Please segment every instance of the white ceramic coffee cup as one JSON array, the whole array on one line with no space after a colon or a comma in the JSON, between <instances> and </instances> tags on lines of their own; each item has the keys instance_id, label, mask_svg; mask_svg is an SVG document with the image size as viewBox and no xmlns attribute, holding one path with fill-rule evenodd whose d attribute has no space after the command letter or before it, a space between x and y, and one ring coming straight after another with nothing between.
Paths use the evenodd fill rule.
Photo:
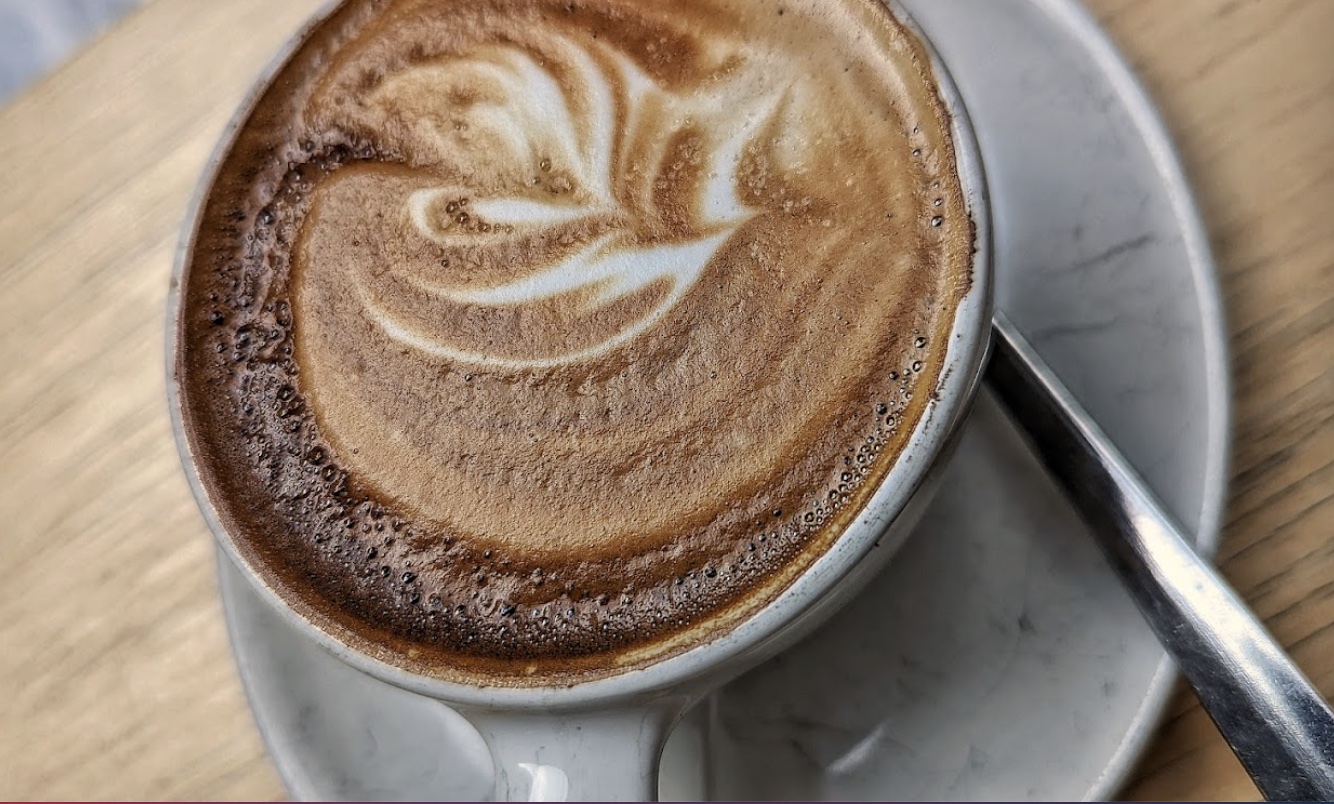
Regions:
<instances>
[{"instance_id":1,"label":"white ceramic coffee cup","mask_svg":"<svg viewBox=\"0 0 1334 804\"><path fill-rule=\"evenodd\" d=\"M224 133L198 189L177 256L168 303L167 330L168 394L175 438L192 491L217 542L259 593L287 622L350 665L381 680L449 704L467 717L485 738L495 761L498 800L655 800L659 758L671 727L691 705L725 682L798 640L840 607L881 568L910 531L932 493L956 433L974 397L989 344L992 280L989 215L984 175L976 140L957 90L928 40L894 0L885 0L889 9L925 42L942 99L950 115L958 169L976 236L971 286L957 308L937 389L901 454L864 507L835 543L771 603L730 630L652 665L571 686L518 688L470 686L416 674L380 661L335 639L292 610L242 557L204 490L183 425L179 390L175 374L182 272L192 250L205 202L222 161L260 96L314 27L338 5L332 2L290 41L253 88Z\"/></svg>"}]
</instances>

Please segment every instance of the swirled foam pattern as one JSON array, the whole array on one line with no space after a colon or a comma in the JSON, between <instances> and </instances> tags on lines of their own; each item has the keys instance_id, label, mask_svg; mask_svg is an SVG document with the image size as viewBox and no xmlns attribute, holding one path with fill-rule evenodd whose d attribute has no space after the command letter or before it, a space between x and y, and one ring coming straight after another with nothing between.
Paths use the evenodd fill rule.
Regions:
<instances>
[{"instance_id":1,"label":"swirled foam pattern","mask_svg":"<svg viewBox=\"0 0 1334 804\"><path fill-rule=\"evenodd\" d=\"M480 0L448 2L349 2L311 33L250 116L213 186L186 279L179 366L189 438L211 498L245 558L298 610L334 634L392 663L455 679L510 684L570 682L653 661L722 632L772 598L832 543L898 455L938 380L945 336L969 277L973 233L956 174L948 123L920 44L873 0L771 3L760 0Z\"/></svg>"}]
</instances>

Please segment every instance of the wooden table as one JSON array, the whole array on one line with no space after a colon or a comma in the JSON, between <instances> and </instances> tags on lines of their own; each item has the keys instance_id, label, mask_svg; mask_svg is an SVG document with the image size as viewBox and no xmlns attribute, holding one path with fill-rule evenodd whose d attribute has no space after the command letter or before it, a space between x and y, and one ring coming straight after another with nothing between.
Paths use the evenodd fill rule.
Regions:
<instances>
[{"instance_id":1,"label":"wooden table","mask_svg":"<svg viewBox=\"0 0 1334 804\"><path fill-rule=\"evenodd\" d=\"M320 0L156 0L0 113L0 471L0 798L280 798L285 794L257 736L230 657L215 585L212 548L176 463L163 396L163 304L174 246L188 197L223 124L262 65ZM1216 248L1230 326L1236 401L1233 484L1220 557L1224 571L1324 691L1334 688L1334 244L1334 0L1093 0L1090 4L1141 72L1180 145ZM1256 798L1254 789L1189 692L1181 689L1126 793L1130 798L1211 800Z\"/></svg>"}]
</instances>

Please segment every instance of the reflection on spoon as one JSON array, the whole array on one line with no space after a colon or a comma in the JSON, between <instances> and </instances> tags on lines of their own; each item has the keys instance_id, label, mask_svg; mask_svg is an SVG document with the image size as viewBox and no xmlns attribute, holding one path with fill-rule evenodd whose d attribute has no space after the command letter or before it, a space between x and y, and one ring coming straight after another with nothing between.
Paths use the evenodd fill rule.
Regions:
<instances>
[{"instance_id":1,"label":"reflection on spoon","mask_svg":"<svg viewBox=\"0 0 1334 804\"><path fill-rule=\"evenodd\" d=\"M1081 513L1137 605L1264 796L1269 800L1334 801L1334 711L1279 644L1221 576L1194 551L1186 535L1123 456L1008 319L998 311L993 322L993 354L987 368L986 381L1035 448L1039 458Z\"/></svg>"}]
</instances>

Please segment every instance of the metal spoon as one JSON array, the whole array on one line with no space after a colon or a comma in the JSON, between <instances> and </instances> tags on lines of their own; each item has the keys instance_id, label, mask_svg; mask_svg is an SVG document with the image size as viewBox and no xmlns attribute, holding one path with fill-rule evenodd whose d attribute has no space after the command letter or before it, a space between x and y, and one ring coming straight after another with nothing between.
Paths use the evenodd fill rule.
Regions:
<instances>
[{"instance_id":1,"label":"metal spoon","mask_svg":"<svg viewBox=\"0 0 1334 804\"><path fill-rule=\"evenodd\" d=\"M1141 478L1008 320L998 312L993 319L993 349L985 380L1035 448L1039 458L1090 525L1106 555L1165 648L1172 654L1200 701L1267 800L1334 800L1334 715L1324 699L1221 576L1197 554Z\"/></svg>"}]
</instances>

